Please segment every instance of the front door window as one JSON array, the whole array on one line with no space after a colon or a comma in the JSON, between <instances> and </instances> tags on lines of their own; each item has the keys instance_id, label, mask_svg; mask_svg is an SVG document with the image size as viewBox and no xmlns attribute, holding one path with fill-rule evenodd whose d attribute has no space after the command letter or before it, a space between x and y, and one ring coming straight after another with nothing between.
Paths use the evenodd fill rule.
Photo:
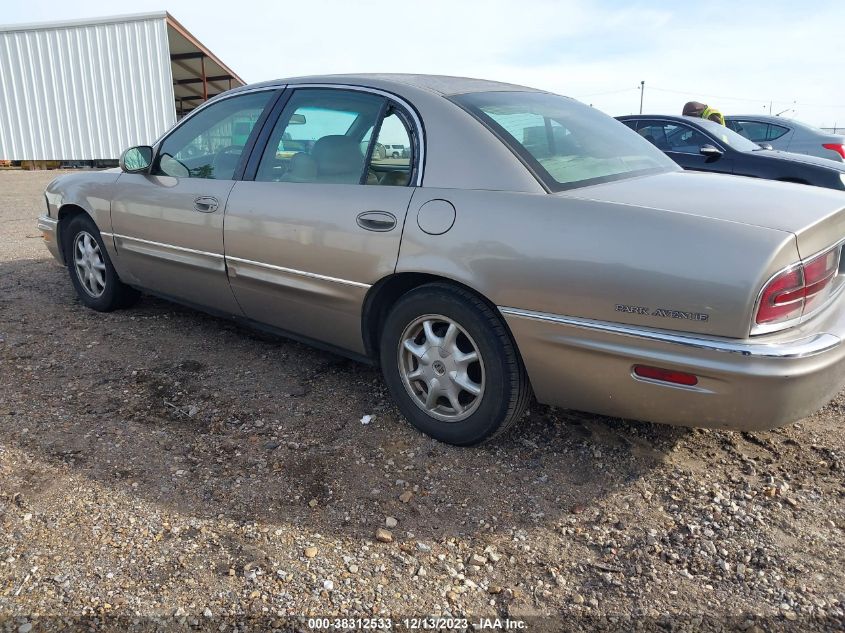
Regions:
<instances>
[{"instance_id":1,"label":"front door window","mask_svg":"<svg viewBox=\"0 0 845 633\"><path fill-rule=\"evenodd\" d=\"M685 125L665 122L644 122L639 123L638 133L664 152L673 152L698 155L702 146L713 143L707 136Z\"/></svg>"},{"instance_id":2,"label":"front door window","mask_svg":"<svg viewBox=\"0 0 845 633\"><path fill-rule=\"evenodd\" d=\"M151 174L188 178L201 178L223 180L232 180L242 157L244 149L256 123L273 95L273 91L259 91L227 98L207 106L186 120L162 142Z\"/></svg>"}]
</instances>

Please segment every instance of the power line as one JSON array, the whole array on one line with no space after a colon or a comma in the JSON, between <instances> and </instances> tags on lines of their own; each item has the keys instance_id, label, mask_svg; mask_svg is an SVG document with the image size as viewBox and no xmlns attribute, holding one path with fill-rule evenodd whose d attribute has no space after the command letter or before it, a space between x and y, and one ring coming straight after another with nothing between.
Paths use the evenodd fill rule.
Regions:
<instances>
[{"instance_id":1,"label":"power line","mask_svg":"<svg viewBox=\"0 0 845 633\"><path fill-rule=\"evenodd\" d=\"M775 103L792 104L808 107L829 108L843 108L842 104L817 104L801 102L791 99L755 99L724 96L700 93L699 91L684 91L650 86L650 90L685 95L696 95L718 99L759 103L766 105L773 102Z\"/></svg>"}]
</instances>

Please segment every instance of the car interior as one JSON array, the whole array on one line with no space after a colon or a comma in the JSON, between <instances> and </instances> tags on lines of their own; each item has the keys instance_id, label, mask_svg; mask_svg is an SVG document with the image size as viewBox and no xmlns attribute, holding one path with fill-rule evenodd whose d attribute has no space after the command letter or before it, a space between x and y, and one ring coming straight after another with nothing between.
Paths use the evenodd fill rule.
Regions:
<instances>
[{"instance_id":1,"label":"car interior","mask_svg":"<svg viewBox=\"0 0 845 633\"><path fill-rule=\"evenodd\" d=\"M336 95L321 94L319 101L308 99L307 91L303 91L304 97L298 100L292 99L280 117L268 141L256 175L256 181L303 183L387 185L404 186L408 184L411 173L411 156L395 159L387 149L392 143L382 142L384 133L401 134L410 146L410 137L397 111L390 105L380 120L384 101L371 95L352 95L338 91Z\"/></svg>"},{"instance_id":2,"label":"car interior","mask_svg":"<svg viewBox=\"0 0 845 633\"><path fill-rule=\"evenodd\" d=\"M293 95L273 128L256 173L256 180L273 182L407 186L411 177L413 143L402 113L378 95L342 91L300 90ZM194 121L197 133L191 133L191 125L183 126L163 144L152 173L178 177L229 179L233 177L249 137L263 109L263 105L224 112L223 119L204 126L200 116Z\"/></svg>"},{"instance_id":3,"label":"car interior","mask_svg":"<svg viewBox=\"0 0 845 633\"><path fill-rule=\"evenodd\" d=\"M688 127L672 124L651 124L638 128L638 133L644 138L663 151L694 154L698 154L701 147L712 142L705 136L699 132Z\"/></svg>"}]
</instances>

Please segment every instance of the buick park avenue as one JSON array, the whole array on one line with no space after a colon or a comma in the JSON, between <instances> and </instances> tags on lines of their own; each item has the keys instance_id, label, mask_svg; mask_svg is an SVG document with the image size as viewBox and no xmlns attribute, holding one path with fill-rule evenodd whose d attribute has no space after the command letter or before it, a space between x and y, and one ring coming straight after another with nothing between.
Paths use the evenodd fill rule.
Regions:
<instances>
[{"instance_id":1,"label":"buick park avenue","mask_svg":"<svg viewBox=\"0 0 845 633\"><path fill-rule=\"evenodd\" d=\"M47 210L37 222L54 257L66 267L80 301L99 312L130 306L141 290L377 364L400 411L420 431L445 442L470 446L497 435L520 418L533 392L538 402L607 415L679 425L752 430L773 428L807 416L832 399L845 383L845 263L845 194L837 191L723 175L685 172L645 139L616 120L572 99L520 86L463 78L410 75L345 75L278 80L227 91L194 110L153 145L127 149L118 169L60 176L47 187ZM374 152L375 147L404 147L403 152Z\"/></svg>"}]
</instances>

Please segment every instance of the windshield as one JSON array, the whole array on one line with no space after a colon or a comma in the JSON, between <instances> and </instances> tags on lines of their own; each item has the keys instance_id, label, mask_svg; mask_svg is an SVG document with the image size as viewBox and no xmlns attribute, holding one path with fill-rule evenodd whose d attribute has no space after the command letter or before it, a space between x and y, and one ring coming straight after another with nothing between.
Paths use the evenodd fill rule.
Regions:
<instances>
[{"instance_id":1,"label":"windshield","mask_svg":"<svg viewBox=\"0 0 845 633\"><path fill-rule=\"evenodd\" d=\"M478 118L515 152L550 190L555 191L647 174L679 170L677 165L647 141L621 123L595 109L574 100L553 94L526 92L482 92L454 96L450 99Z\"/></svg>"},{"instance_id":2,"label":"windshield","mask_svg":"<svg viewBox=\"0 0 845 633\"><path fill-rule=\"evenodd\" d=\"M755 151L761 149L760 145L752 141L732 130L715 122L708 120L695 117L685 117L693 119L695 123L699 125L721 142L739 151Z\"/></svg>"}]
</instances>

